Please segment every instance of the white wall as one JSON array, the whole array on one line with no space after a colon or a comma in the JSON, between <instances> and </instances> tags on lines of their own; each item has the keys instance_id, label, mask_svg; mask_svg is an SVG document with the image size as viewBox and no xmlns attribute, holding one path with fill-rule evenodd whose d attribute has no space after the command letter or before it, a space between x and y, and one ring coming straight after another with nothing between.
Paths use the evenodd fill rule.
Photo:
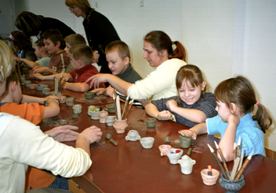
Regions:
<instances>
[{"instance_id":1,"label":"white wall","mask_svg":"<svg viewBox=\"0 0 276 193\"><path fill-rule=\"evenodd\" d=\"M186 0L172 0L168 1L160 0L92 0L92 5L111 20L118 32L122 40L126 41L130 46L133 56L133 62L134 66L142 75L146 75L151 70L142 56L143 36L148 32L152 30L163 30L169 34L172 39L181 41L187 48L189 55L189 62L198 65L204 71L212 89L222 80L227 78L236 74L241 74L245 75L252 81L260 96L260 102L266 105L270 110L273 116L276 117L276 87L273 85L276 80L276 67L275 63L276 59L276 1L272 0L211 0L213 1L199 0L194 1ZM75 18L69 11L64 4L64 0L25 0L28 10L47 16L59 18L80 33L84 34L80 18ZM276 151L276 134L274 130L269 136L267 145Z\"/></svg>"}]
</instances>

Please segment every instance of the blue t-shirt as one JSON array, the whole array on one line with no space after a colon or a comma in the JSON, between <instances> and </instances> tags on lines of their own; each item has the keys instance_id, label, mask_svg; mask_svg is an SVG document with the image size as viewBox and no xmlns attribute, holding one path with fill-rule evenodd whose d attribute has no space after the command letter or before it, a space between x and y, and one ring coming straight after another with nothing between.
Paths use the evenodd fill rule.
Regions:
<instances>
[{"instance_id":1,"label":"blue t-shirt","mask_svg":"<svg viewBox=\"0 0 276 193\"><path fill-rule=\"evenodd\" d=\"M252 114L248 113L241 118L238 126L236 131L235 142L237 143L238 139L241 138L242 146L242 151L244 151L245 156L251 155L249 154L255 155L259 154L265 156L264 141L264 134L256 121L252 119ZM212 135L217 134L221 134L219 135L223 136L226 130L227 126L227 122L223 121L220 117L219 115L216 116L212 118L208 118L206 121L207 129L208 134Z\"/></svg>"}]
</instances>

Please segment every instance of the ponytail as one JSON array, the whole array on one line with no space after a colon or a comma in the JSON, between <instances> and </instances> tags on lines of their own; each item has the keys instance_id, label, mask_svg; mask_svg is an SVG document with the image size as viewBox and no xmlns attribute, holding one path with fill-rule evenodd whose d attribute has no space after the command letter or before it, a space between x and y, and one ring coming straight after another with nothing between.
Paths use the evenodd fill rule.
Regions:
<instances>
[{"instance_id":1,"label":"ponytail","mask_svg":"<svg viewBox=\"0 0 276 193\"><path fill-rule=\"evenodd\" d=\"M173 50L172 54L170 58L177 58L185 61L186 63L187 61L187 54L185 49L183 45L178 41L174 41L172 45L172 50Z\"/></svg>"},{"instance_id":2,"label":"ponytail","mask_svg":"<svg viewBox=\"0 0 276 193\"><path fill-rule=\"evenodd\" d=\"M257 110L255 114L253 115L253 119L257 121L259 124L263 132L265 133L265 132L272 124L272 119L266 108L261 104L254 104L257 106Z\"/></svg>"}]
</instances>

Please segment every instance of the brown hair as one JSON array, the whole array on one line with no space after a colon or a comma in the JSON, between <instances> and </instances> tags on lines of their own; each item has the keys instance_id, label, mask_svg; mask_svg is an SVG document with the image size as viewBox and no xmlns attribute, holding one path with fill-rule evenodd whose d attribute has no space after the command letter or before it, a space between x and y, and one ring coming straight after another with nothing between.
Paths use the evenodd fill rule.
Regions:
<instances>
[{"instance_id":1,"label":"brown hair","mask_svg":"<svg viewBox=\"0 0 276 193\"><path fill-rule=\"evenodd\" d=\"M48 29L50 30L46 30L42 35L42 39L48 39L52 41L55 45L59 42L60 42L60 49L64 49L65 47L65 42L63 37L60 31L56 29Z\"/></svg>"},{"instance_id":2,"label":"brown hair","mask_svg":"<svg viewBox=\"0 0 276 193\"><path fill-rule=\"evenodd\" d=\"M118 40L114 41L113 41L108 44L105 49L105 53L107 53L111 51L115 50L117 51L119 55L122 59L128 57L130 60L130 51L128 46L125 42Z\"/></svg>"},{"instance_id":3,"label":"brown hair","mask_svg":"<svg viewBox=\"0 0 276 193\"><path fill-rule=\"evenodd\" d=\"M77 45L75 46L70 48L70 52L75 60L82 59L85 64L91 64L92 62L92 50L89 46L85 45Z\"/></svg>"},{"instance_id":4,"label":"brown hair","mask_svg":"<svg viewBox=\"0 0 276 193\"><path fill-rule=\"evenodd\" d=\"M88 0L65 0L65 4L69 7L72 8L77 7L81 9L81 10L87 14L91 8L90 4L89 4Z\"/></svg>"},{"instance_id":5,"label":"brown hair","mask_svg":"<svg viewBox=\"0 0 276 193\"><path fill-rule=\"evenodd\" d=\"M64 38L65 43L68 43L70 46L71 47L82 44L86 45L86 43L85 39L82 35L78 34L71 34L67 36Z\"/></svg>"},{"instance_id":6,"label":"brown hair","mask_svg":"<svg viewBox=\"0 0 276 193\"><path fill-rule=\"evenodd\" d=\"M257 110L253 117L254 120L257 120L263 132L270 127L272 123L272 119L270 115L266 109L262 104L258 104L257 101L255 93L253 87L248 79L242 76L236 76L238 77L230 78L228 79L223 81L216 87L215 92L216 99L224 103L230 108L232 106L229 104L233 103L237 105L242 113L253 113L254 109L254 107L257 107Z\"/></svg>"},{"instance_id":7,"label":"brown hair","mask_svg":"<svg viewBox=\"0 0 276 193\"><path fill-rule=\"evenodd\" d=\"M186 51L183 45L178 41L176 41L172 42L170 38L167 34L162 31L151 31L144 37L144 41L151 43L153 47L154 47L159 51L166 50L169 56L169 58L177 58L182 60L187 61L187 56Z\"/></svg>"},{"instance_id":8,"label":"brown hair","mask_svg":"<svg viewBox=\"0 0 276 193\"><path fill-rule=\"evenodd\" d=\"M189 64L182 66L178 71L176 77L176 86L178 90L181 86L183 81L185 80L190 82L191 86L196 87L200 85L204 82L204 79L201 71L196 65Z\"/></svg>"}]
</instances>

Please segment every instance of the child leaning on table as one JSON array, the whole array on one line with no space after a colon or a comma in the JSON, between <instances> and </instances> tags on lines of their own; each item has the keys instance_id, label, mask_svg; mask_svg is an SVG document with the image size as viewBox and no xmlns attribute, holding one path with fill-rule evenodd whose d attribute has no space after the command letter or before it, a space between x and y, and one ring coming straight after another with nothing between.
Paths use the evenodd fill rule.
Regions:
<instances>
[{"instance_id":1,"label":"child leaning on table","mask_svg":"<svg viewBox=\"0 0 276 193\"><path fill-rule=\"evenodd\" d=\"M73 66L74 69L69 73L66 73L62 74L61 81L64 89L66 89L79 92L84 92L90 89L89 85L89 81L87 84L86 80L92 76L93 76L98 73L97 69L92 65L90 64L93 62L92 57L92 50L89 46L85 45L76 45L78 46L71 47L70 50L70 55Z\"/></svg>"},{"instance_id":2,"label":"child leaning on table","mask_svg":"<svg viewBox=\"0 0 276 193\"><path fill-rule=\"evenodd\" d=\"M141 79L141 77L135 70L132 66L130 62L131 58L130 55L130 51L128 46L125 42L118 40L117 40L108 44L105 49L106 58L108 63L108 66L113 75L114 75L128 82L133 83ZM92 92L97 92L95 93L100 94L104 93L107 95L112 97L114 93L114 89L110 86L106 87L108 88L98 88L93 90Z\"/></svg>"},{"instance_id":3,"label":"child leaning on table","mask_svg":"<svg viewBox=\"0 0 276 193\"><path fill-rule=\"evenodd\" d=\"M247 157L250 154L254 155L258 154L261 155L265 155L264 142L264 132L272 125L272 119L264 106L258 102L253 88L249 80L241 75L234 78L230 78L221 82L215 89L215 95L217 102L217 106L216 108L218 115L212 118L207 119L205 123L198 124L189 130L181 130L179 134L189 135L195 138L200 134L207 133L212 135L217 134L221 134L221 139L219 145L226 160L229 161L234 159L235 154L233 150L234 145L240 137L242 141L242 150Z\"/></svg>"},{"instance_id":4,"label":"child leaning on table","mask_svg":"<svg viewBox=\"0 0 276 193\"><path fill-rule=\"evenodd\" d=\"M37 78L42 80L53 79L53 76L49 76L49 77L41 75L41 73L47 73L54 74L66 71L68 66L70 62L70 59L64 49L65 47L65 43L61 33L57 30L53 29L45 31L42 35L42 37L46 50L47 50L49 55L50 55L50 59L48 67L42 66L37 67L33 68L33 76Z\"/></svg>"},{"instance_id":5,"label":"child leaning on table","mask_svg":"<svg viewBox=\"0 0 276 193\"><path fill-rule=\"evenodd\" d=\"M187 64L179 69L176 76L176 85L178 96L152 101L144 105L146 110L147 114L160 120L170 120L175 118L176 122L187 126L188 127L193 127L195 124L205 122L206 118L215 116L217 114L215 110L216 103L215 98L213 94L209 92L205 92L206 87L206 83L203 78L201 70L196 66L191 64Z\"/></svg>"},{"instance_id":6,"label":"child leaning on table","mask_svg":"<svg viewBox=\"0 0 276 193\"><path fill-rule=\"evenodd\" d=\"M15 70L14 70L12 74L7 78L6 83L6 91L1 98L0 107L0 112L4 112L19 116L25 119L30 121L35 124L39 124L42 120L46 118L53 117L59 114L60 110L59 104L56 96L49 96L45 98L35 97L22 94L21 86L19 80L19 78ZM42 105L45 101L49 104L46 106Z\"/></svg>"}]
</instances>

